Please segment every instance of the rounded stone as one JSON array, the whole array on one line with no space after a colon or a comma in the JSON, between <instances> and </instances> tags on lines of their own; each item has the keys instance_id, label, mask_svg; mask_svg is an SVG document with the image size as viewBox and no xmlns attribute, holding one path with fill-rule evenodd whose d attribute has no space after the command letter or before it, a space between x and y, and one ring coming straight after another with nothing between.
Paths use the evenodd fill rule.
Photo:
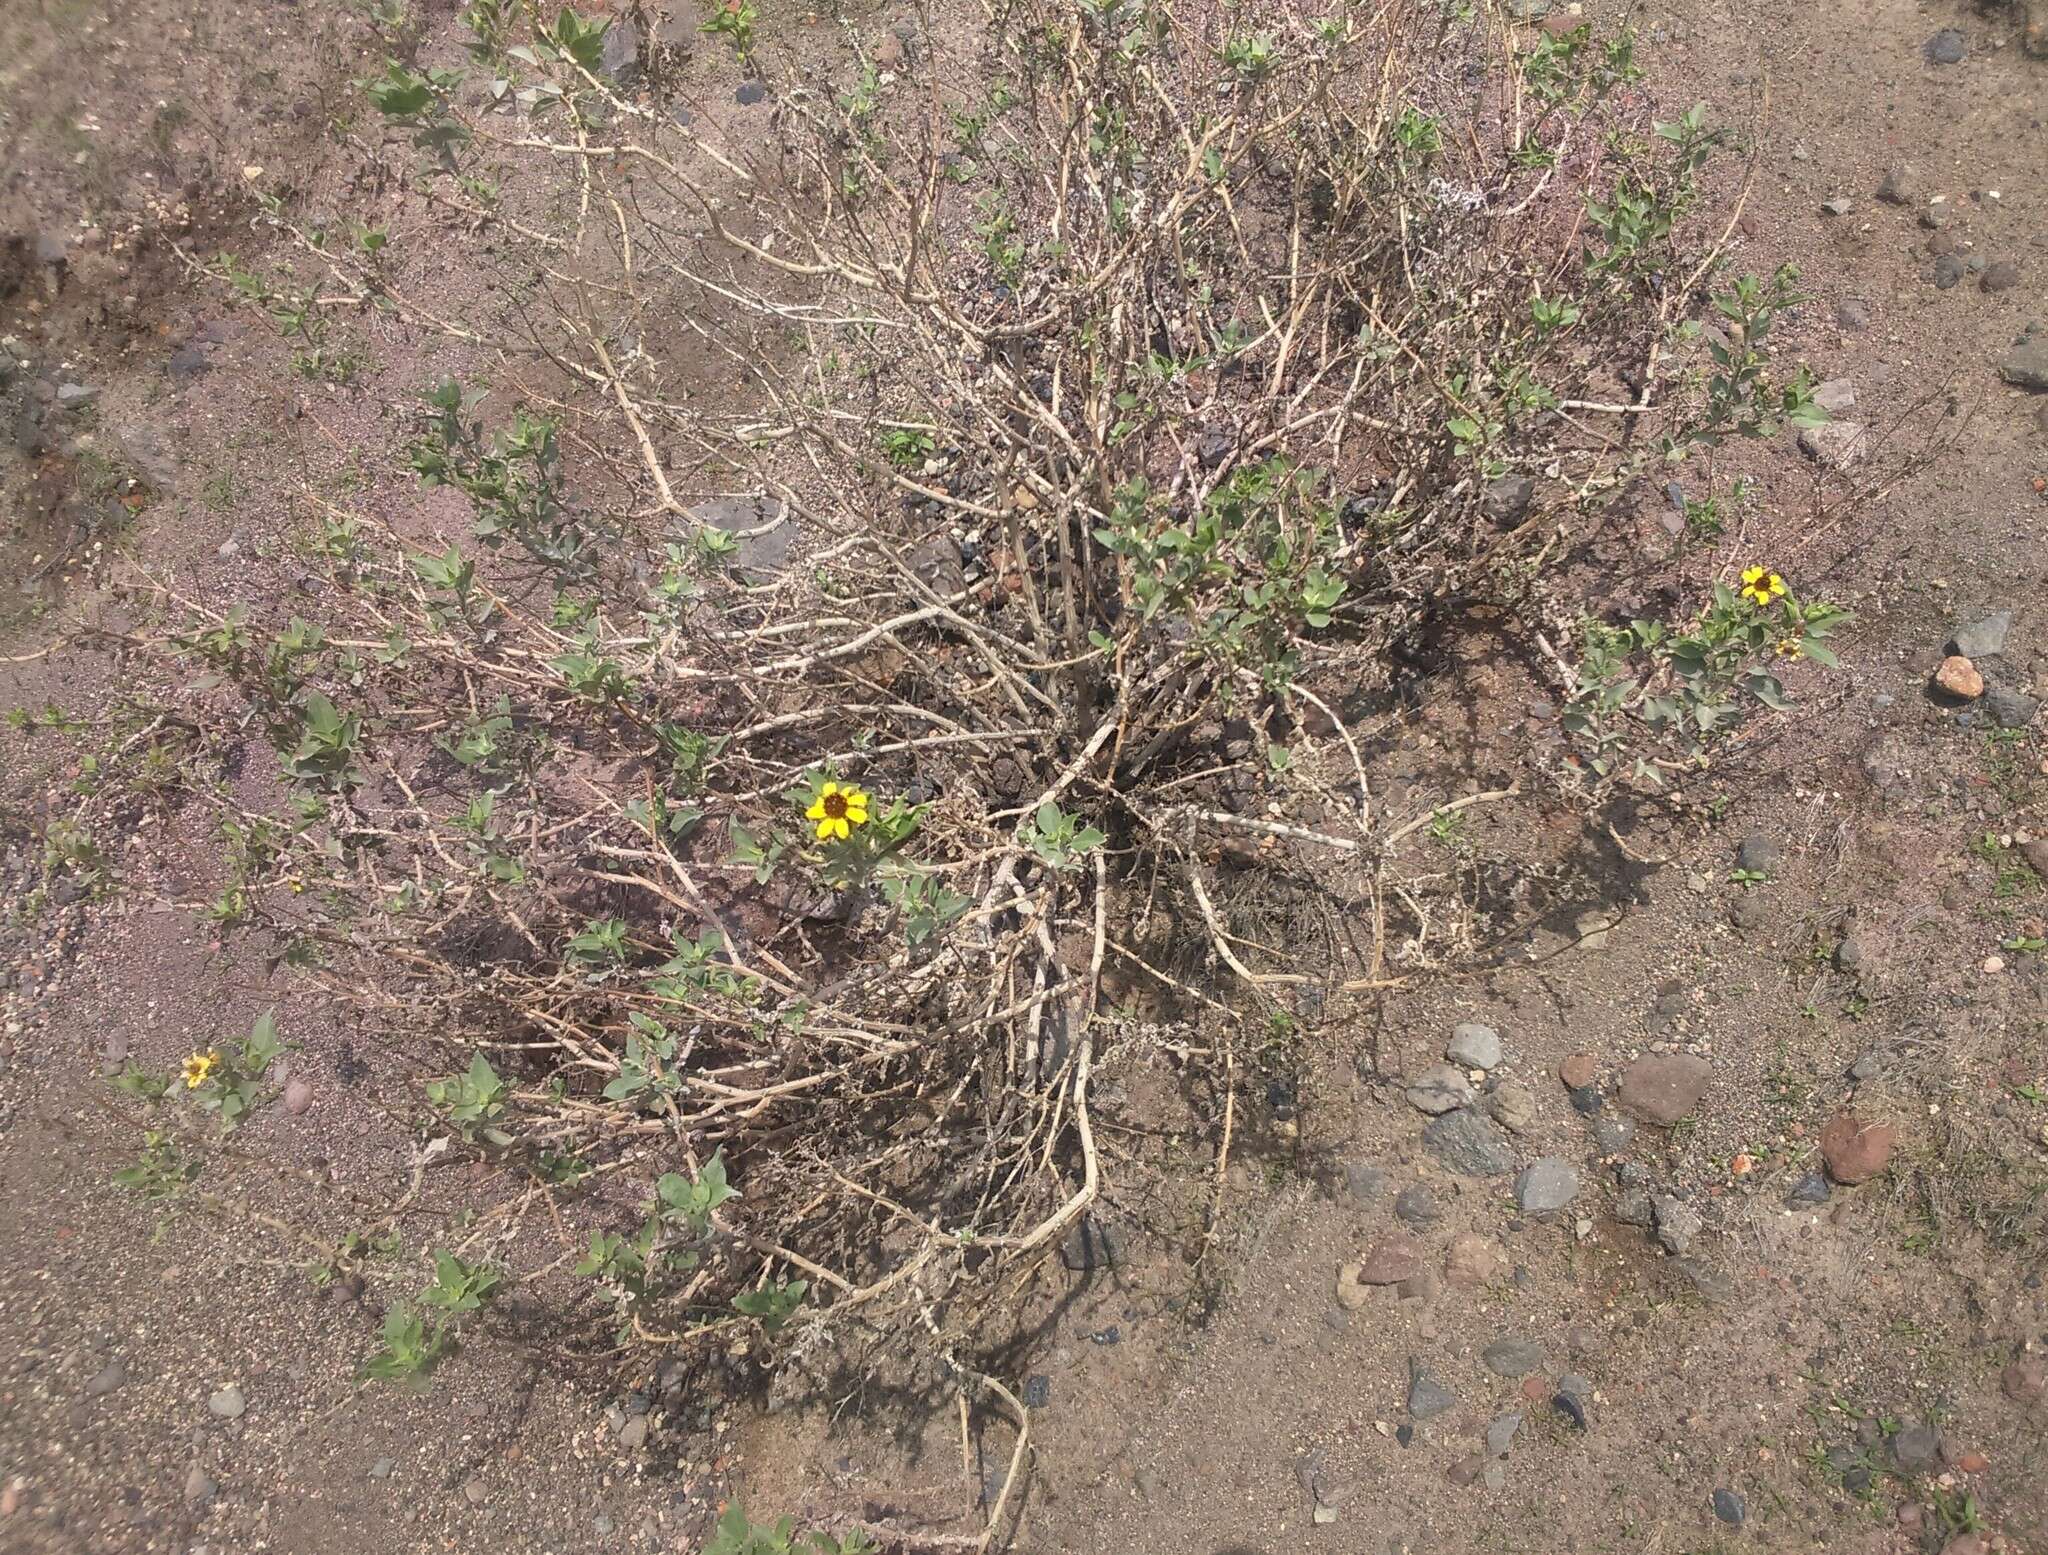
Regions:
<instances>
[{"instance_id":1,"label":"rounded stone","mask_svg":"<svg viewBox=\"0 0 2048 1555\"><path fill-rule=\"evenodd\" d=\"M1580 1185L1576 1171L1568 1162L1556 1157L1542 1157L1518 1174L1515 1183L1517 1205L1526 1213L1537 1214L1553 1213L1569 1205L1578 1193Z\"/></svg>"},{"instance_id":2,"label":"rounded stone","mask_svg":"<svg viewBox=\"0 0 2048 1555\"><path fill-rule=\"evenodd\" d=\"M1447 1060L1464 1068L1488 1071L1501 1064L1503 1053L1500 1037L1493 1028L1477 1023L1463 1023L1457 1026L1445 1050Z\"/></svg>"},{"instance_id":3,"label":"rounded stone","mask_svg":"<svg viewBox=\"0 0 2048 1555\"><path fill-rule=\"evenodd\" d=\"M1703 1098L1712 1076L1712 1068L1705 1060L1686 1054L1649 1054L1634 1060L1623 1073L1620 1088L1620 1105L1643 1120L1666 1128L1676 1124L1696 1107Z\"/></svg>"}]
</instances>

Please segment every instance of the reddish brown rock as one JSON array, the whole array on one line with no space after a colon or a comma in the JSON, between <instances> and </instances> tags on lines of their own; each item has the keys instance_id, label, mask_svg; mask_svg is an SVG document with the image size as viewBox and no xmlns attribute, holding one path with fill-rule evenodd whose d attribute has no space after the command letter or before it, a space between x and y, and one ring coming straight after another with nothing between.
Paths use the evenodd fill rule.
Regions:
<instances>
[{"instance_id":1,"label":"reddish brown rock","mask_svg":"<svg viewBox=\"0 0 2048 1555\"><path fill-rule=\"evenodd\" d=\"M1393 1285L1415 1278L1423 1269L1421 1249L1411 1238L1394 1232L1377 1243L1365 1254L1358 1267L1357 1278L1360 1283L1368 1285Z\"/></svg>"},{"instance_id":2,"label":"reddish brown rock","mask_svg":"<svg viewBox=\"0 0 2048 1555\"><path fill-rule=\"evenodd\" d=\"M1445 1277L1452 1284L1465 1287L1479 1287L1489 1285L1503 1274L1505 1261L1493 1242L1483 1236L1472 1233L1461 1233L1452 1240L1445 1261Z\"/></svg>"},{"instance_id":3,"label":"reddish brown rock","mask_svg":"<svg viewBox=\"0 0 2048 1555\"><path fill-rule=\"evenodd\" d=\"M1565 1059L1559 1070L1559 1079L1568 1090L1578 1090L1592 1084L1597 1075L1598 1065L1595 1055L1585 1052L1576 1052Z\"/></svg>"},{"instance_id":4,"label":"reddish brown rock","mask_svg":"<svg viewBox=\"0 0 2048 1555\"><path fill-rule=\"evenodd\" d=\"M1969 659L1959 655L1951 655L1943 660L1934 675L1934 685L1948 695L1965 700L1974 700L1983 694L1985 687L1983 678Z\"/></svg>"},{"instance_id":5,"label":"reddish brown rock","mask_svg":"<svg viewBox=\"0 0 2048 1555\"><path fill-rule=\"evenodd\" d=\"M1622 1107L1646 1121L1666 1127L1676 1124L1699 1104L1712 1077L1711 1065L1699 1057L1681 1054L1650 1054L1636 1059L1622 1074L1619 1096Z\"/></svg>"},{"instance_id":6,"label":"reddish brown rock","mask_svg":"<svg viewBox=\"0 0 2048 1555\"><path fill-rule=\"evenodd\" d=\"M1896 1141L1895 1131L1890 1125L1867 1122L1848 1112L1836 1114L1821 1130L1819 1144L1828 1174L1837 1184L1852 1185L1862 1183L1883 1169L1889 1159Z\"/></svg>"}]
</instances>

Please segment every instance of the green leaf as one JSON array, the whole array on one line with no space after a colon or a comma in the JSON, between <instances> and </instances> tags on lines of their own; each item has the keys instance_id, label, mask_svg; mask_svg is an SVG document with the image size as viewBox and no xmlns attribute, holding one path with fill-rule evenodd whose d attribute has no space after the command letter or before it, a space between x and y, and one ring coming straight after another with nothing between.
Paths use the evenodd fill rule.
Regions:
<instances>
[{"instance_id":1,"label":"green leaf","mask_svg":"<svg viewBox=\"0 0 2048 1555\"><path fill-rule=\"evenodd\" d=\"M396 62L391 62L384 77L364 83L364 88L373 105L386 117L401 119L415 118L433 103L433 91L428 79L407 70Z\"/></svg>"},{"instance_id":2,"label":"green leaf","mask_svg":"<svg viewBox=\"0 0 2048 1555\"><path fill-rule=\"evenodd\" d=\"M1767 706L1775 710L1786 710L1792 705L1783 695L1781 683L1774 677L1768 674L1751 674L1745 678L1746 688Z\"/></svg>"}]
</instances>

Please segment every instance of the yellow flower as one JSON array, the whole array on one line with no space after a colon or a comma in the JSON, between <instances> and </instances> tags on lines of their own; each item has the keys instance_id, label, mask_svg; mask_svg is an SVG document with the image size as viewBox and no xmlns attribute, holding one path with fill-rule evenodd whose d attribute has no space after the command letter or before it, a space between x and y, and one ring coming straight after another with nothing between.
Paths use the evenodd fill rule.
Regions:
<instances>
[{"instance_id":1,"label":"yellow flower","mask_svg":"<svg viewBox=\"0 0 2048 1555\"><path fill-rule=\"evenodd\" d=\"M817 822L816 836L821 840L849 838L851 828L866 824L869 818L869 797L863 790L850 785L843 788L836 782L828 781L823 786L818 799L805 811L807 819Z\"/></svg>"},{"instance_id":2,"label":"yellow flower","mask_svg":"<svg viewBox=\"0 0 2048 1555\"><path fill-rule=\"evenodd\" d=\"M1769 604L1772 599L1783 596L1786 592L1786 586L1781 576L1760 566L1751 566L1743 571L1741 595L1761 607Z\"/></svg>"},{"instance_id":3,"label":"yellow flower","mask_svg":"<svg viewBox=\"0 0 2048 1555\"><path fill-rule=\"evenodd\" d=\"M1775 651L1781 657L1796 659L1803 657L1803 644L1799 638L1788 636L1779 639L1775 645Z\"/></svg>"},{"instance_id":4,"label":"yellow flower","mask_svg":"<svg viewBox=\"0 0 2048 1555\"><path fill-rule=\"evenodd\" d=\"M188 1089L196 1089L205 1083L221 1058L216 1049L193 1053L184 1060L182 1067L183 1077Z\"/></svg>"}]
</instances>

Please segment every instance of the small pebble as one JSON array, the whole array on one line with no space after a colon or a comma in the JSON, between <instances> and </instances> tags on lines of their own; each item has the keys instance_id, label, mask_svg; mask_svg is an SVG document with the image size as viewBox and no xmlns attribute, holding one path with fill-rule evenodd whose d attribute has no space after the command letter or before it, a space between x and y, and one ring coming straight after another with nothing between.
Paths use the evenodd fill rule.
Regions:
<instances>
[{"instance_id":1,"label":"small pebble","mask_svg":"<svg viewBox=\"0 0 2048 1555\"><path fill-rule=\"evenodd\" d=\"M207 1399L207 1408L218 1418L231 1420L240 1417L246 1409L245 1397L237 1385L230 1384L217 1391Z\"/></svg>"}]
</instances>

